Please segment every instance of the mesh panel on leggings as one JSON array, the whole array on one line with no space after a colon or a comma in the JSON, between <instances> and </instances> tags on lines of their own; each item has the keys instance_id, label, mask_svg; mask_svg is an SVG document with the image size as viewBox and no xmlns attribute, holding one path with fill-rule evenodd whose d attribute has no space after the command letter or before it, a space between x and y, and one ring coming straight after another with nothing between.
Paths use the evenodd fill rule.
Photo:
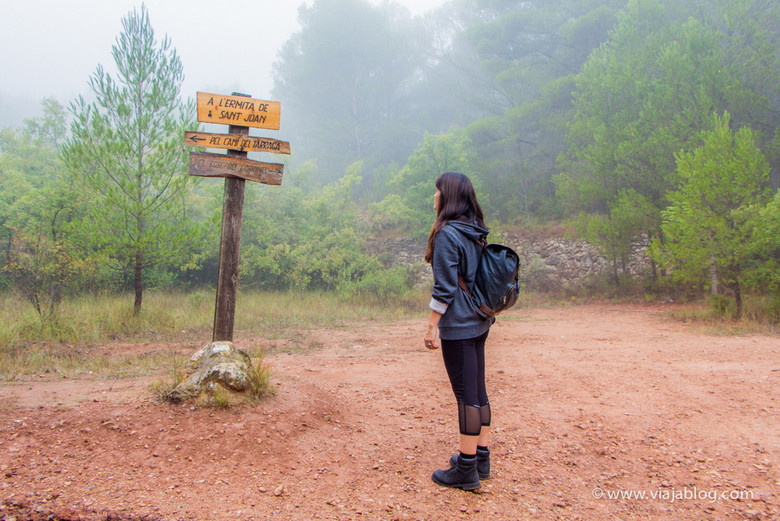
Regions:
<instances>
[{"instance_id":1,"label":"mesh panel on leggings","mask_svg":"<svg viewBox=\"0 0 780 521\"><path fill-rule=\"evenodd\" d=\"M481 421L482 426L491 426L491 409L489 404L484 404L479 409Z\"/></svg>"},{"instance_id":2,"label":"mesh panel on leggings","mask_svg":"<svg viewBox=\"0 0 780 521\"><path fill-rule=\"evenodd\" d=\"M461 434L469 436L478 436L480 433L482 424L480 412L480 407L465 405L459 400L458 406L460 429Z\"/></svg>"}]
</instances>

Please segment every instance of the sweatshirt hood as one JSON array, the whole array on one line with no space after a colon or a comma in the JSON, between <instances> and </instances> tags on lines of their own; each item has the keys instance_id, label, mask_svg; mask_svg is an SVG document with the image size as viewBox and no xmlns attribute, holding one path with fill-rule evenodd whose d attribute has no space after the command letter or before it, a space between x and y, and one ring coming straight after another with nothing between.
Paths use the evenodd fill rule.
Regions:
<instances>
[{"instance_id":1,"label":"sweatshirt hood","mask_svg":"<svg viewBox=\"0 0 780 521\"><path fill-rule=\"evenodd\" d=\"M488 229L480 227L476 224L459 221L449 221L447 224L451 226L470 239L478 242L482 237L486 237L489 233Z\"/></svg>"}]
</instances>

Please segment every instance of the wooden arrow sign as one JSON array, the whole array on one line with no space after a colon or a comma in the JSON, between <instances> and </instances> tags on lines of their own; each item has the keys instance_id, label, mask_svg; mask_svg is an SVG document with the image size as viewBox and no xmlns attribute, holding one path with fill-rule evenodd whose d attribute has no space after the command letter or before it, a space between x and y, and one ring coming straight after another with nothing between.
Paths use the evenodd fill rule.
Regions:
<instances>
[{"instance_id":1,"label":"wooden arrow sign","mask_svg":"<svg viewBox=\"0 0 780 521\"><path fill-rule=\"evenodd\" d=\"M280 103L271 101L255 99L243 96L229 96L199 92L197 92L197 113L199 122L224 124L237 126L261 128L278 130L280 126Z\"/></svg>"},{"instance_id":2,"label":"wooden arrow sign","mask_svg":"<svg viewBox=\"0 0 780 521\"><path fill-rule=\"evenodd\" d=\"M225 177L225 185L223 201L222 227L212 341L232 341L236 306L241 231L243 214L245 180L272 185L281 185L284 165L250 160L246 157L249 151L290 154L289 143L269 139L249 137L249 127L279 129L280 115L280 103L255 99L235 92L230 96L197 92L197 114L199 122L225 124L229 125L228 135L196 132L185 132L185 144L192 146L227 149L227 155L198 152L190 152L189 175L205 177Z\"/></svg>"},{"instance_id":3,"label":"wooden arrow sign","mask_svg":"<svg viewBox=\"0 0 780 521\"><path fill-rule=\"evenodd\" d=\"M290 154L290 146L289 142L280 141L272 139L249 136L244 134L219 134L196 132L188 132L185 132L185 144L191 146L224 149L248 152L266 152L280 154Z\"/></svg>"},{"instance_id":4,"label":"wooden arrow sign","mask_svg":"<svg viewBox=\"0 0 780 521\"><path fill-rule=\"evenodd\" d=\"M234 156L196 152L190 152L190 159L189 174L194 176L207 177L223 177L238 178L270 185L282 185L283 165L274 163L265 163Z\"/></svg>"}]
</instances>

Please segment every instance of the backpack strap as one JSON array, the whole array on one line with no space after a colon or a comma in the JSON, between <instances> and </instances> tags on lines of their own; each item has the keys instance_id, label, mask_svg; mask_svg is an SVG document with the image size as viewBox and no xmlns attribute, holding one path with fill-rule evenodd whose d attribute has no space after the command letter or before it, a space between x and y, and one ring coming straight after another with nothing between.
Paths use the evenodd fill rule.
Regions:
<instances>
[{"instance_id":1,"label":"backpack strap","mask_svg":"<svg viewBox=\"0 0 780 521\"><path fill-rule=\"evenodd\" d=\"M463 278L459 273L458 275L458 284L461 289L465 291L467 295L471 298L471 295L469 290Z\"/></svg>"},{"instance_id":2,"label":"backpack strap","mask_svg":"<svg viewBox=\"0 0 780 521\"><path fill-rule=\"evenodd\" d=\"M465 291L469 299L471 299L471 293L466 284L465 281L460 273L458 273L458 283L459 287ZM480 254L480 257L487 247L487 243L486 236L481 236L479 240L473 241L482 247ZM479 257L477 262L479 265Z\"/></svg>"}]
</instances>

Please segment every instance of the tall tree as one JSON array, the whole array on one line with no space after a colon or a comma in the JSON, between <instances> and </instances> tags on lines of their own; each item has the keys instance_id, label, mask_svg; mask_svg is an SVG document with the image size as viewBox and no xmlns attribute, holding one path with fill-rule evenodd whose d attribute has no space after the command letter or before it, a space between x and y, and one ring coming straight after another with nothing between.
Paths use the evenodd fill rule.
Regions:
<instances>
[{"instance_id":1,"label":"tall tree","mask_svg":"<svg viewBox=\"0 0 780 521\"><path fill-rule=\"evenodd\" d=\"M557 172L555 160L565 149L566 117L571 109L574 78L590 53L606 40L626 0L568 0L538 1L505 0L489 2L461 0L473 8L479 3L481 16L463 34L474 50L482 69L492 85L490 92L475 88L470 89L472 104L480 103L473 96L481 95L494 105L494 116L474 122L467 129L480 162L491 175L486 187L493 196L492 203L507 218L555 215L554 187L551 180ZM460 56L452 60L464 61Z\"/></svg>"},{"instance_id":2,"label":"tall tree","mask_svg":"<svg viewBox=\"0 0 780 521\"><path fill-rule=\"evenodd\" d=\"M713 130L703 133L703 144L691 152L681 152L677 158L678 169L682 182L680 189L669 194L670 205L663 213L664 244L656 243L656 256L680 279L700 284L708 280L715 292L722 292L724 288L732 292L736 305L736 318L742 314L742 290L746 273L756 261L753 241L760 240L762 228L767 226L762 215L771 196L768 163L756 145L753 132L747 126L733 133L729 125L729 114L725 113L723 117L715 117Z\"/></svg>"},{"instance_id":3,"label":"tall tree","mask_svg":"<svg viewBox=\"0 0 780 521\"><path fill-rule=\"evenodd\" d=\"M118 73L116 79L99 66L89 81L96 101L88 104L82 96L70 107L75 117L63 156L90 201L90 219L84 220L82 232L93 246L108 254L114 267L133 280L135 293L134 314L140 313L143 297L145 268L176 258L198 231L190 223L185 210L184 197L189 182L186 155L182 145L182 131L198 127L192 118L195 112L191 102L185 103L179 98L183 75L182 62L166 36L161 43L156 40L146 7L142 5L140 11L135 9L122 19L123 29L112 48L112 54Z\"/></svg>"},{"instance_id":4,"label":"tall tree","mask_svg":"<svg viewBox=\"0 0 780 521\"><path fill-rule=\"evenodd\" d=\"M456 171L462 172L470 176L480 194L480 199L485 208L491 208L487 195L483 196L481 189L483 179L482 174L475 166L467 136L461 131L453 130L446 134L426 134L423 141L410 157L406 165L388 179L387 184L392 193L383 200L371 207L375 214L375 224L378 229L398 227L413 235L420 235L429 232L435 179L442 173Z\"/></svg>"},{"instance_id":5,"label":"tall tree","mask_svg":"<svg viewBox=\"0 0 780 521\"><path fill-rule=\"evenodd\" d=\"M579 72L588 55L606 39L617 18L617 11L626 5L626 0L506 0L487 2L476 0L465 0L466 4L473 9L477 4L481 5L481 21L470 26L464 33L474 47L484 68L489 71L495 82L496 89L509 107L516 107L526 102L532 101L538 96L540 88L550 81Z\"/></svg>"},{"instance_id":6,"label":"tall tree","mask_svg":"<svg viewBox=\"0 0 780 521\"><path fill-rule=\"evenodd\" d=\"M777 32L766 31L759 18L765 16L775 20L780 7L757 0L721 0L709 3L672 0L649 2L631 0L620 14L618 23L609 40L590 56L576 82L574 109L567 139L570 147L559 163L563 171L556 179L559 194L573 209L606 213L622 190L633 189L653 202L659 209L665 206L665 193L678 184L674 155L680 148L689 148L711 121L710 114L728 110L736 122L753 125L772 105L771 84L777 85ZM776 135L769 116L759 124L767 144ZM755 66L751 69L744 68L742 56L771 66L768 70ZM747 6L758 3L767 4L768 13ZM731 20L736 17L748 28L733 28ZM774 80L757 80L761 76L774 76Z\"/></svg>"},{"instance_id":7,"label":"tall tree","mask_svg":"<svg viewBox=\"0 0 780 521\"><path fill-rule=\"evenodd\" d=\"M622 272L627 273L627 264L634 240L638 235L649 229L656 229L660 220L659 211L645 198L631 189L620 193L616 201L612 206L608 215L594 214L595 215L581 214L579 220L580 232L590 244L594 245L601 254L612 263L612 278L616 286L620 285L619 269L622 265Z\"/></svg>"},{"instance_id":8,"label":"tall tree","mask_svg":"<svg viewBox=\"0 0 780 521\"><path fill-rule=\"evenodd\" d=\"M780 188L780 55L777 51L780 38L780 5L772 0L746 0L732 1L722 0L724 16L715 22L726 36L727 45L724 50L725 61L753 96L753 100L745 99L741 105L734 107L733 124L752 127L759 146L769 162L772 169L770 176L775 189Z\"/></svg>"},{"instance_id":9,"label":"tall tree","mask_svg":"<svg viewBox=\"0 0 780 521\"><path fill-rule=\"evenodd\" d=\"M710 3L664 0L651 3L631 0L619 16L619 21L607 42L591 55L576 80L573 110L567 138L569 148L560 158L558 164L562 171L555 179L558 197L570 210L590 213L594 220L610 214L620 203L620 194L632 190L655 206L659 213L668 203L666 193L677 188L680 181L674 155L680 148L692 149L698 141L700 132L712 128L711 114L729 111L740 124L753 124L758 114L766 114L771 101L766 80L752 81L766 73L744 68L738 56L763 57L770 70L776 70L776 45L766 45L776 37L756 20L763 15L759 10L746 8L760 0L720 0ZM767 145L774 134L770 124L761 124L762 132L755 135ZM645 230L651 237L660 234L660 219L645 220L651 227ZM745 21L747 29L734 27L731 19ZM768 5L770 19L780 8ZM613 233L609 241L620 241L620 234Z\"/></svg>"},{"instance_id":10,"label":"tall tree","mask_svg":"<svg viewBox=\"0 0 780 521\"><path fill-rule=\"evenodd\" d=\"M408 13L395 4L385 4L376 8L364 0L317 0L309 6L302 5L299 12L300 30L285 43L274 65L274 96L285 104L287 128L291 130L303 159L317 158L325 180L330 181L341 175L347 166L356 160L377 161L377 157L387 159L387 150L393 151L406 139L400 129L409 114L404 112L403 85L413 74L412 60L416 37Z\"/></svg>"}]
</instances>

